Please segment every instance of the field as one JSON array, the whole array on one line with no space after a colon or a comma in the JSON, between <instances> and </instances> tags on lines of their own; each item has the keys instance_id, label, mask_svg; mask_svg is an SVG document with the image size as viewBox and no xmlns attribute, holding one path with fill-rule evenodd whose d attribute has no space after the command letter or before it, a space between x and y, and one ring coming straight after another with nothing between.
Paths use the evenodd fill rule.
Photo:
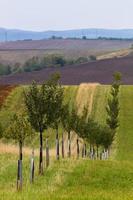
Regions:
<instances>
[{"instance_id":1,"label":"field","mask_svg":"<svg viewBox=\"0 0 133 200\"><path fill-rule=\"evenodd\" d=\"M129 85L133 85L133 57L131 56L126 56L128 57L116 58L108 59L97 61L95 61L83 64L77 65L73 65L61 67L47 68L40 71L34 72L23 73L6 76L2 76L0 79L0 84L16 84L28 84L32 82L34 80L39 83L41 83L49 77L49 75L54 73L55 72L60 72L61 76L61 80L62 84L67 85L78 85L81 83L92 83L111 84L112 82L112 75L117 71L121 72L123 76L122 80L123 84Z\"/></svg>"},{"instance_id":2,"label":"field","mask_svg":"<svg viewBox=\"0 0 133 200\"><path fill-rule=\"evenodd\" d=\"M50 167L45 171L44 176L40 177L37 172L38 164L35 168L36 172L35 181L32 186L29 182L29 153L25 153L23 170L24 178L23 177L24 185L22 193L20 192L16 192L16 175L17 151L12 151L12 144L6 146L10 148L10 152L4 153L0 150L0 171L0 200L30 200L34 199L39 200L55 200L59 199L76 200L133 200L133 153L132 155L133 148L133 136L132 132L133 126L133 114L132 110L133 104L133 86L121 86L120 95L120 103L121 107L120 116L120 126L114 143L111 150L111 158L107 161L103 161L84 159L77 160L76 158L66 159L60 160L59 162L55 161L55 155L52 154L50 162ZM91 85L87 84L83 84L79 86L67 86L65 90L65 101L69 101L70 106L73 106L74 102L78 103L79 111L82 110L84 104L87 104L89 113L93 115L95 119L101 123L105 123L106 116L106 112L105 108L110 87L105 85L93 84ZM9 121L13 111L18 111L23 107L21 95L24 87L17 87L9 95L0 113L0 119L3 124L6 118L6 122L5 127L8 126ZM35 161L38 162L38 154L35 154ZM55 143L51 143L51 147L52 149ZM75 143L74 139L72 139L72 143ZM52 141L53 135L50 135ZM35 142L35 146L37 147L37 142ZM30 144L29 146L29 152L30 150Z\"/></svg>"},{"instance_id":3,"label":"field","mask_svg":"<svg viewBox=\"0 0 133 200\"><path fill-rule=\"evenodd\" d=\"M120 50L122 53L124 49L124 54L125 56L125 51L131 47L132 43L132 41L124 40L77 40L70 39L60 40L55 39L57 40L50 40L30 41L18 41L14 42L0 43L0 63L5 63L13 64L17 62L22 63L22 65L25 61L34 56L38 56L41 57L46 54L60 54L65 55L66 58L77 58L82 56L87 57L91 56L89 55L103 56L109 53L116 52L110 57L114 57L118 55Z\"/></svg>"}]
</instances>

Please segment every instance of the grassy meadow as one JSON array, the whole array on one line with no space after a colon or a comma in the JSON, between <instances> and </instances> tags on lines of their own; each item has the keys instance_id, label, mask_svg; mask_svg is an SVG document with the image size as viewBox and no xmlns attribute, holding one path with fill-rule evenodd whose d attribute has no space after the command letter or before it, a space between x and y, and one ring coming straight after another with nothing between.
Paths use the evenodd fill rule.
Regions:
<instances>
[{"instance_id":1,"label":"grassy meadow","mask_svg":"<svg viewBox=\"0 0 133 200\"><path fill-rule=\"evenodd\" d=\"M51 154L50 166L44 170L44 176L38 176L38 153L35 154L35 182L30 185L29 176L30 168L29 164L30 160L30 151L31 145L27 143L29 150L24 156L23 167L23 192L17 192L16 189L17 161L18 157L17 152L12 151L12 146L10 146L11 150L6 153L1 149L2 143L0 143L0 200L60 200L105 200L133 200L133 120L133 86L121 86L120 95L120 125L113 145L111 151L111 155L110 159L106 161L83 159L78 160L74 157L70 159L66 158L59 161L55 161L55 155ZM106 118L106 109L105 109L109 92L110 86L106 86L95 84L90 85L88 84L83 84L79 86L67 86L65 89L65 101L69 102L70 110L75 103L79 106L78 107L80 113L84 105L87 104L89 113L98 121L103 124ZM0 115L0 119L3 126L5 128L9 125L11 117L14 111L20 111L23 109L22 96L23 87L16 87L6 100L4 105L1 110ZM43 135L50 134L51 143L50 144L52 149L54 146L54 139L55 135L53 130L49 130ZM37 149L38 146L38 136L36 133L34 144ZM75 143L74 138L72 138L72 143ZM45 159L45 152L44 154L44 161ZM62 130L60 129L60 134Z\"/></svg>"}]
</instances>

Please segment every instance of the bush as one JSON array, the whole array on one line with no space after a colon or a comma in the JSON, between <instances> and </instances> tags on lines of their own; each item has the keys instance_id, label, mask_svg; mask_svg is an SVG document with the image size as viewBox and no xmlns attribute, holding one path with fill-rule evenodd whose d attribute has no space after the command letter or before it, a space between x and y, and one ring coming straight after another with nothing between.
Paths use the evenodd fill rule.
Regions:
<instances>
[{"instance_id":1,"label":"bush","mask_svg":"<svg viewBox=\"0 0 133 200\"><path fill-rule=\"evenodd\" d=\"M11 67L8 65L6 65L0 64L0 75L7 75L11 74Z\"/></svg>"},{"instance_id":2,"label":"bush","mask_svg":"<svg viewBox=\"0 0 133 200\"><path fill-rule=\"evenodd\" d=\"M96 61L97 59L95 55L90 55L89 58L91 61Z\"/></svg>"},{"instance_id":3,"label":"bush","mask_svg":"<svg viewBox=\"0 0 133 200\"><path fill-rule=\"evenodd\" d=\"M84 63L89 61L87 57L80 57L76 60L76 64L77 62L79 64Z\"/></svg>"}]
</instances>

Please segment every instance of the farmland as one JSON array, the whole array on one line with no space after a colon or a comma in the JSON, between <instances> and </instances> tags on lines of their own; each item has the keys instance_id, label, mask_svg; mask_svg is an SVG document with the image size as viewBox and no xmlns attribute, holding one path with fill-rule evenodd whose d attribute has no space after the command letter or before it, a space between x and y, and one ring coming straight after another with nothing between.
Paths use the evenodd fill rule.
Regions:
<instances>
[{"instance_id":1,"label":"farmland","mask_svg":"<svg viewBox=\"0 0 133 200\"><path fill-rule=\"evenodd\" d=\"M92 83L111 84L112 82L112 76L116 71L120 71L123 75L122 82L127 85L132 85L133 83L133 58L132 56L128 56L126 57L118 58L108 59L97 61L95 61L83 64L74 65L66 66L62 67L46 68L40 71L24 73L17 74L6 76L2 76L0 79L0 84L4 84L2 85L9 84L13 85L16 84L28 84L32 82L34 79L37 83L41 83L45 80L48 79L49 75L54 73L55 72L60 72L61 76L61 80L62 84L67 85L78 85L85 82L88 83Z\"/></svg>"},{"instance_id":2,"label":"farmland","mask_svg":"<svg viewBox=\"0 0 133 200\"><path fill-rule=\"evenodd\" d=\"M133 161L132 153L133 141L132 127L133 121L132 104L133 96L132 89L133 91L133 86L121 86L119 99L121 108L120 115L120 127L118 130L116 138L111 150L111 155L110 160L104 161L84 159L66 158L59 161L55 161L55 154L51 155L50 165L42 177L38 176L37 170L38 154L35 154L35 182L32 186L29 182L29 154L25 151L24 158L23 174L24 176L24 184L22 193L20 192L16 192L16 175L17 151L12 150L12 145L9 143L10 152L0 154L0 196L2 200L17 200L21 199L28 200L35 198L36 200L53 199L68 199L72 200L76 199L105 200L132 200L133 196ZM67 86L65 90L65 101L69 101L69 105L73 106L74 102L77 102L80 111L85 103L88 105L88 111L92 114L95 119L101 123L105 123L106 115L105 107L107 102L110 86L95 84L90 85L88 84L83 84L79 86ZM6 118L5 129L9 124L12 112L16 110L18 111L22 109L23 105L21 95L23 90L22 86L14 89L7 98L0 114L0 121L1 119L3 124ZM54 134L49 136L53 141ZM53 142L50 144L52 149L54 146ZM36 149L38 145L36 141L35 145ZM72 143L75 143L74 139L72 139ZM85 97L89 100L87 102L84 97ZM30 151L30 145L27 144Z\"/></svg>"},{"instance_id":3,"label":"farmland","mask_svg":"<svg viewBox=\"0 0 133 200\"><path fill-rule=\"evenodd\" d=\"M91 55L95 55L98 56L110 53L115 52L114 56L117 56L117 51L121 50L126 50L130 48L132 44L132 41L124 40L80 40L76 39L76 40L72 39L56 40L58 39L52 40L53 39L49 40L29 41L20 41L12 42L0 43L0 63L5 63L13 64L18 62L23 64L26 60L35 56L41 57L47 54L58 54L65 55L65 57L70 58L77 58L82 56L87 57Z\"/></svg>"},{"instance_id":4,"label":"farmland","mask_svg":"<svg viewBox=\"0 0 133 200\"><path fill-rule=\"evenodd\" d=\"M71 158L67 158L67 149L68 141L66 132L64 132L64 136L65 158L58 161L55 158L55 131L51 128L43 132L44 152L44 165L46 157L45 152L46 146L45 142L47 137L49 138L50 154L50 164L48 168L44 168L44 176L38 176L39 144L39 136L36 132L33 140L26 138L23 150L23 187L22 192L16 190L16 182L18 151L18 146L14 140L4 138L0 140L0 200L30 200L34 199L39 200L55 200L59 199L78 200L133 200L133 157L132 153L133 141L133 136L132 132L133 126L133 115L132 111L133 103L133 86L131 86L133 83L133 63L132 50L128 48L131 46L130 41L120 41L78 40L47 40L41 41L10 42L5 44L0 44L0 58L3 63L23 62L33 56L44 56L44 54L51 54L60 53L70 58L81 56L96 55L98 60L83 64L79 64L60 67L46 68L40 71L14 74L0 77L0 101L1 105L0 116L0 121L2 125L2 130L6 131L10 125L14 113L20 113L24 110L23 91L27 89L27 84L29 84L34 80L41 84L46 79L52 74L58 71L61 75L61 82L64 86L64 102L69 104L70 111L77 104L79 114L82 112L85 105L87 106L88 115L92 116L100 125L105 125L107 116L106 109L107 101L112 81L112 76L115 71L119 71L123 74L122 81L123 85L121 86L119 95L120 105L120 126L117 132L115 139L111 148L109 160L91 160L88 158L81 158L83 146L83 141L81 137L79 140L80 159L77 159L76 145L77 137L74 131L71 134L71 147L72 151ZM35 179L33 184L30 183L30 167L29 162L33 146L35 154ZM60 146L61 145L62 127L59 127ZM87 150L90 148L87 144Z\"/></svg>"}]
</instances>

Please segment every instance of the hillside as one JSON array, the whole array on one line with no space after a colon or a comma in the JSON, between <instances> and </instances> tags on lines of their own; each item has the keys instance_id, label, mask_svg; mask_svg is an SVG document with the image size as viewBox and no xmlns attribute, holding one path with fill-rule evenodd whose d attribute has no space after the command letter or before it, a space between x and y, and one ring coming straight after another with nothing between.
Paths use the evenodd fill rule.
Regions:
<instances>
[{"instance_id":1,"label":"hillside","mask_svg":"<svg viewBox=\"0 0 133 200\"><path fill-rule=\"evenodd\" d=\"M94 55L98 57L102 56L102 58L110 56L107 54L109 54L113 53L112 57L116 57L120 54L124 56L124 55L128 55L131 50L130 48L133 43L133 41L123 40L84 40L64 39L61 40L57 39L51 39L49 40L21 41L0 43L0 63L14 65L12 64L18 63L22 64L26 62L26 61L34 56L38 56L40 58L44 57L44 55L51 54L58 54L62 55L67 59L75 59L81 57L88 57L92 55Z\"/></svg>"},{"instance_id":2,"label":"hillside","mask_svg":"<svg viewBox=\"0 0 133 200\"><path fill-rule=\"evenodd\" d=\"M56 72L60 72L61 76L61 80L62 84L67 85L78 85L85 82L90 83L91 83L112 84L112 75L117 71L121 72L123 76L122 80L123 84L128 85L129 85L133 84L133 56L125 56L127 57L119 58L115 58L96 61L91 62L83 64L66 66L62 67L58 67L46 68L42 70L34 72L22 73L6 76L1 76L0 79L0 84L13 84L11 85L18 84L28 84L32 82L34 80L39 83L41 83L45 80L52 74Z\"/></svg>"},{"instance_id":3,"label":"hillside","mask_svg":"<svg viewBox=\"0 0 133 200\"><path fill-rule=\"evenodd\" d=\"M37 173L37 164L36 169L36 176L34 185L30 185L29 180L29 175L28 171L29 167L29 154L25 153L23 170L24 176L24 183L23 192L21 193L16 192L16 171L17 151L14 151L12 154L8 152L0 154L0 197L4 200L18 200L22 199L27 200L31 200L34 198L37 200L55 200L59 199L74 200L74 199L81 200L104 200L133 200L133 161L132 151L133 149L133 136L132 132L133 116L132 108L133 96L132 89L133 91L133 86L122 86L120 92L120 103L121 107L120 118L120 127L117 134L116 140L111 151L111 158L107 161L91 161L87 159L66 159L56 162L53 157L50 161L50 167L45 172L44 177L39 177ZM78 87L66 87L65 100L69 102L71 107L75 101L79 105L79 109L82 109L82 105L87 104L88 108L95 119L104 124L106 117L106 113L105 108L110 87L96 84L94 85L83 84ZM12 113L13 110L19 110L22 105L22 101L21 94L23 89L22 87L18 87L9 95L0 115L0 119L7 122ZM36 163L38 160L38 156L36 153ZM10 147L10 152L12 151L11 145ZM4 125L7 126L8 122Z\"/></svg>"},{"instance_id":4,"label":"hillside","mask_svg":"<svg viewBox=\"0 0 133 200\"><path fill-rule=\"evenodd\" d=\"M127 39L133 38L133 30L131 29L95 29L81 29L73 30L55 31L45 31L39 32L31 31L10 29L0 28L0 41L11 40L11 41L18 40L31 39L35 40L46 39L50 38L53 36L67 38L81 38L84 36L85 36L90 39L99 38L97 37L115 38L129 38Z\"/></svg>"}]
</instances>

